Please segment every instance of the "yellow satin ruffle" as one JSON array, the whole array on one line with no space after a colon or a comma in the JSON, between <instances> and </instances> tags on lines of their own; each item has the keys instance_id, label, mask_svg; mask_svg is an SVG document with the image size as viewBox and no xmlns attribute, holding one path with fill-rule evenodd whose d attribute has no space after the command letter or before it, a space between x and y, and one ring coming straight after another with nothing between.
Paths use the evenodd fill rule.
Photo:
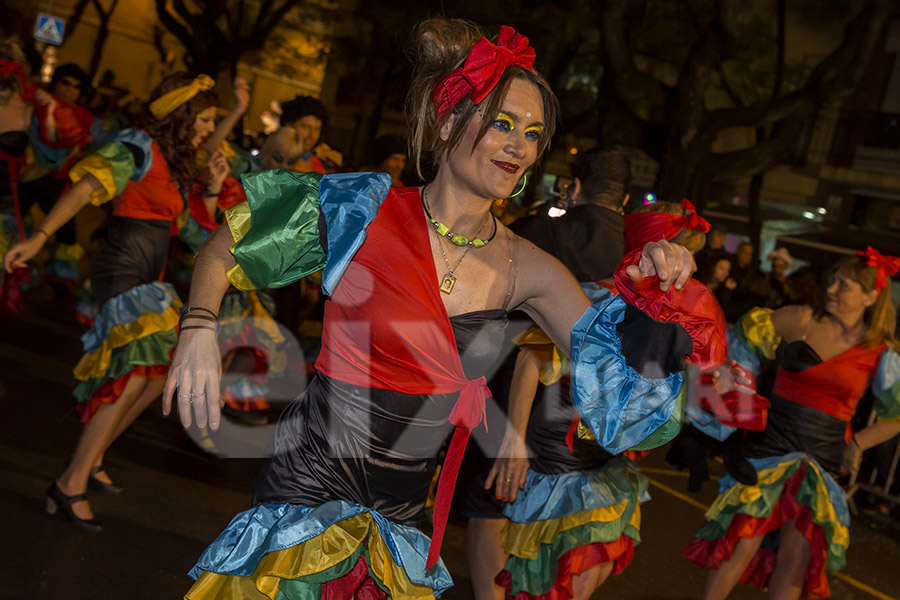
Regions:
<instances>
[{"instance_id":1,"label":"yellow satin ruffle","mask_svg":"<svg viewBox=\"0 0 900 600\"><path fill-rule=\"evenodd\" d=\"M539 375L539 380L544 386L549 386L557 382L563 375L568 374L570 367L570 361L553 343L547 335L540 328L535 325L513 339L514 343L520 348L526 348L537 355L541 364Z\"/></svg>"},{"instance_id":2,"label":"yellow satin ruffle","mask_svg":"<svg viewBox=\"0 0 900 600\"><path fill-rule=\"evenodd\" d=\"M244 308L240 314L221 319L221 323L223 326L253 318L252 328L260 330L266 334L271 339L273 343L278 344L284 342L284 338L274 319L260 301L256 291L249 291L244 296L245 304Z\"/></svg>"},{"instance_id":3,"label":"yellow satin ruffle","mask_svg":"<svg viewBox=\"0 0 900 600\"><path fill-rule=\"evenodd\" d=\"M118 193L111 163L107 158L99 154L91 154L81 160L73 166L69 173L69 177L73 184L77 184L88 175L93 175L102 186L90 194L90 203L97 207L114 198Z\"/></svg>"},{"instance_id":4,"label":"yellow satin ruffle","mask_svg":"<svg viewBox=\"0 0 900 600\"><path fill-rule=\"evenodd\" d=\"M586 425L580 419L577 427L576 435L579 439L592 441L596 439L594 435Z\"/></svg>"},{"instance_id":5,"label":"yellow satin ruffle","mask_svg":"<svg viewBox=\"0 0 900 600\"><path fill-rule=\"evenodd\" d=\"M363 513L330 526L320 535L290 548L265 554L250 577L204 572L185 596L186 600L243 599L274 600L279 592L280 579L295 579L321 572L336 565L350 557L360 544L368 543L370 567L373 574L388 590L391 598L434 599L434 593L430 587L416 584L409 580L403 567L395 563L370 514Z\"/></svg>"},{"instance_id":6,"label":"yellow satin ruffle","mask_svg":"<svg viewBox=\"0 0 900 600\"><path fill-rule=\"evenodd\" d=\"M235 246L246 234L249 231L251 223L251 210L248 202L244 201L226 210L225 215L226 222L232 234L235 243L231 247L231 252L234 253ZM227 277L231 284L238 289L247 291L256 289L243 269L239 264L236 264L228 270Z\"/></svg>"},{"instance_id":7,"label":"yellow satin ruffle","mask_svg":"<svg viewBox=\"0 0 900 600\"><path fill-rule=\"evenodd\" d=\"M741 319L740 325L747 340L751 342L755 347L759 348L765 357L770 360L775 360L775 352L782 339L775 332L774 326L771 319L772 309L758 307L751 310Z\"/></svg>"},{"instance_id":8,"label":"yellow satin ruffle","mask_svg":"<svg viewBox=\"0 0 900 600\"><path fill-rule=\"evenodd\" d=\"M501 537L507 553L521 558L533 560L537 559L540 545L553 543L562 532L590 523L610 523L621 519L628 509L629 502L635 501L628 498L614 505L576 513L559 518L529 523L522 523L508 522L502 531ZM629 521L635 529L640 530L640 507L639 500Z\"/></svg>"},{"instance_id":9,"label":"yellow satin ruffle","mask_svg":"<svg viewBox=\"0 0 900 600\"><path fill-rule=\"evenodd\" d=\"M79 261L84 257L85 251L83 247L78 244L67 244L59 243L53 255L53 258L62 261Z\"/></svg>"},{"instance_id":10,"label":"yellow satin ruffle","mask_svg":"<svg viewBox=\"0 0 900 600\"><path fill-rule=\"evenodd\" d=\"M707 511L706 516L707 520L716 520L719 513L729 506L733 506L752 503L762 497L761 485L771 485L785 478L786 471L798 461L805 460L801 458L786 461L776 466L759 471L757 485L749 486L738 483L719 495ZM833 505L828 500L828 492L820 470L813 462L805 461L808 469L812 469L816 476L816 498L812 508L815 520L819 522L827 522L834 525L834 536L831 542L845 547L849 547L849 529L841 523Z\"/></svg>"},{"instance_id":11,"label":"yellow satin ruffle","mask_svg":"<svg viewBox=\"0 0 900 600\"><path fill-rule=\"evenodd\" d=\"M73 372L75 378L81 381L86 381L103 376L109 367L113 350L124 346L133 341L159 332L173 330L177 327L181 302L176 300L164 313L150 313L143 315L134 321L112 327L107 338L97 350L92 353L83 355Z\"/></svg>"}]
</instances>

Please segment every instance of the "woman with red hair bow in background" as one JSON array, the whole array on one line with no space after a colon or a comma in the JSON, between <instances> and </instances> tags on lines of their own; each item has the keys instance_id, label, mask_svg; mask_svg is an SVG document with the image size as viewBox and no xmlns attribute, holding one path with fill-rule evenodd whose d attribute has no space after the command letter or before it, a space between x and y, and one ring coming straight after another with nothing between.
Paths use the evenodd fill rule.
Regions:
<instances>
[{"instance_id":1,"label":"woman with red hair bow in background","mask_svg":"<svg viewBox=\"0 0 900 600\"><path fill-rule=\"evenodd\" d=\"M437 162L436 178L422 187L396 188L387 173L307 174L275 170L242 177L248 201L227 211L227 225L214 232L197 257L186 323L194 325L181 336L164 394L168 411L175 395L183 425L219 426L219 368L214 327L199 321L206 314L215 313L230 282L242 289L284 286L322 268L326 296L322 348L316 364L318 372L302 395L283 412L255 488L254 507L236 516L190 572L196 580L188 598L228 598L264 594L317 598L432 598L453 584L438 555L459 462L472 428L480 423L488 395L483 370L499 354L508 311L518 308L529 312L555 342L578 351L596 378L608 370L635 375L622 357L606 370L599 366L587 332L611 334L624 319L624 304L592 308L579 285L556 260L510 233L489 211L496 198L508 197L550 144L558 106L545 80L533 70L534 55L527 38L504 26L494 44L482 36L479 27L466 21L436 19L420 23L414 34L415 71L409 97L413 158L418 166L428 153ZM634 275L660 273L663 288L685 284L693 263L685 249L661 241L646 246ZM437 489L432 541L418 531L438 451L455 425ZM681 386L680 372L669 377L640 380L668 404ZM627 320L670 343L677 338L674 331L636 311ZM685 345L672 344L679 361Z\"/></svg>"},{"instance_id":2,"label":"woman with red hair bow in background","mask_svg":"<svg viewBox=\"0 0 900 600\"><path fill-rule=\"evenodd\" d=\"M766 361L779 361L767 426L760 440L743 448L758 474L756 486L743 485L728 475L720 481L720 494L707 513L708 522L680 552L698 564L709 569L704 599L725 599L738 581L767 588L770 599L823 598L830 595L826 573L842 569L849 540L849 515L845 495L834 478L856 471L862 451L893 437L900 431L900 357L895 336L896 317L888 278L898 272L899 260L870 248L838 263L823 312L815 312L808 306L750 310L735 326L729 356L753 371ZM869 384L875 394L876 422L853 435L848 424Z\"/></svg>"}]
</instances>

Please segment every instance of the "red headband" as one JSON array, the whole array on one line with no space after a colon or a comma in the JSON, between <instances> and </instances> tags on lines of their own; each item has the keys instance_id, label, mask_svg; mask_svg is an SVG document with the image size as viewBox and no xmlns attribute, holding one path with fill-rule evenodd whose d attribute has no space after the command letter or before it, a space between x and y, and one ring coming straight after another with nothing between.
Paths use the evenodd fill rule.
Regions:
<instances>
[{"instance_id":1,"label":"red headband","mask_svg":"<svg viewBox=\"0 0 900 600\"><path fill-rule=\"evenodd\" d=\"M0 76L5 77L14 74L17 76L20 86L20 91L23 95L26 91L26 88L23 69L21 64L17 62L0 59Z\"/></svg>"},{"instance_id":2,"label":"red headband","mask_svg":"<svg viewBox=\"0 0 900 600\"><path fill-rule=\"evenodd\" d=\"M873 247L869 246L865 252L859 251L855 254L863 259L863 263L868 267L873 267L877 269L876 282L875 288L879 293L883 290L887 283L888 278L900 272L900 258L891 256L885 256Z\"/></svg>"},{"instance_id":3,"label":"red headband","mask_svg":"<svg viewBox=\"0 0 900 600\"><path fill-rule=\"evenodd\" d=\"M649 242L655 242L661 240L668 240L674 237L684 228L706 233L710 230L710 223L697 214L695 207L689 200L684 199L680 205L688 212L685 216L659 212L633 213L625 216L625 254L637 248L641 248Z\"/></svg>"},{"instance_id":4,"label":"red headband","mask_svg":"<svg viewBox=\"0 0 900 600\"><path fill-rule=\"evenodd\" d=\"M535 59L535 50L528 45L528 38L515 32L513 28L503 25L499 32L497 46L482 36L475 44L469 53L464 64L438 83L433 92L433 101L439 125L462 99L471 94L472 103L478 105L496 85L507 67L515 65L531 70Z\"/></svg>"}]
</instances>

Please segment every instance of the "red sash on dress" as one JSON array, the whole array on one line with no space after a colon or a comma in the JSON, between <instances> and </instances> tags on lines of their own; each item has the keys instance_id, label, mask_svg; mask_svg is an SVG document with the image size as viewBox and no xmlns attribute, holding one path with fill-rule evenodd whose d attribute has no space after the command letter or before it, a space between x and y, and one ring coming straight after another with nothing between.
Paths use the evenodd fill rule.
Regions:
<instances>
[{"instance_id":1,"label":"red sash on dress","mask_svg":"<svg viewBox=\"0 0 900 600\"><path fill-rule=\"evenodd\" d=\"M473 380L467 379L462 368L451 324L441 298L418 188L391 188L368 232L367 238L352 260L325 307L322 347L315 367L324 375L353 385L396 391L409 394L445 394L459 392L460 396L448 419L456 426L439 480L433 520L434 530L426 567L432 567L437 561L458 470L470 432L484 419L485 399L491 396L483 376Z\"/></svg>"},{"instance_id":2,"label":"red sash on dress","mask_svg":"<svg viewBox=\"0 0 900 600\"><path fill-rule=\"evenodd\" d=\"M773 394L790 401L817 409L844 421L849 421L854 415L858 402L876 373L885 345L881 344L874 347L856 346L826 361L807 369L795 372L779 368L773 389Z\"/></svg>"}]
</instances>

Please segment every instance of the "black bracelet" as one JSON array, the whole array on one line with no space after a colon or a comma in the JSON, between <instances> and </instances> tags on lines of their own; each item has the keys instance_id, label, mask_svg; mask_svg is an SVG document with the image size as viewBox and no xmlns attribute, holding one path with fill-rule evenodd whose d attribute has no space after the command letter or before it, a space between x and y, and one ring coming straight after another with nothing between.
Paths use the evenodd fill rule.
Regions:
<instances>
[{"instance_id":1,"label":"black bracelet","mask_svg":"<svg viewBox=\"0 0 900 600\"><path fill-rule=\"evenodd\" d=\"M855 436L856 435L852 435L851 438L852 443L861 451L862 451L862 449L860 445Z\"/></svg>"},{"instance_id":2,"label":"black bracelet","mask_svg":"<svg viewBox=\"0 0 900 600\"><path fill-rule=\"evenodd\" d=\"M183 331L193 329L203 329L210 330L215 332L219 332L217 327L210 327L195 325L197 326L187 326L179 327L179 331Z\"/></svg>"},{"instance_id":3,"label":"black bracelet","mask_svg":"<svg viewBox=\"0 0 900 600\"><path fill-rule=\"evenodd\" d=\"M215 193L208 193L208 190L205 190L203 194L202 194L204 198L208 198L217 197L221 195L221 192Z\"/></svg>"},{"instance_id":4,"label":"black bracelet","mask_svg":"<svg viewBox=\"0 0 900 600\"><path fill-rule=\"evenodd\" d=\"M218 318L217 313L210 309L200 306L192 306L190 307L185 307L183 311L183 315L191 315L195 311L200 311L205 312L217 319Z\"/></svg>"},{"instance_id":5,"label":"black bracelet","mask_svg":"<svg viewBox=\"0 0 900 600\"><path fill-rule=\"evenodd\" d=\"M41 228L35 230L34 234L41 233L45 235L46 239L49 239L50 235L50 234Z\"/></svg>"}]
</instances>

